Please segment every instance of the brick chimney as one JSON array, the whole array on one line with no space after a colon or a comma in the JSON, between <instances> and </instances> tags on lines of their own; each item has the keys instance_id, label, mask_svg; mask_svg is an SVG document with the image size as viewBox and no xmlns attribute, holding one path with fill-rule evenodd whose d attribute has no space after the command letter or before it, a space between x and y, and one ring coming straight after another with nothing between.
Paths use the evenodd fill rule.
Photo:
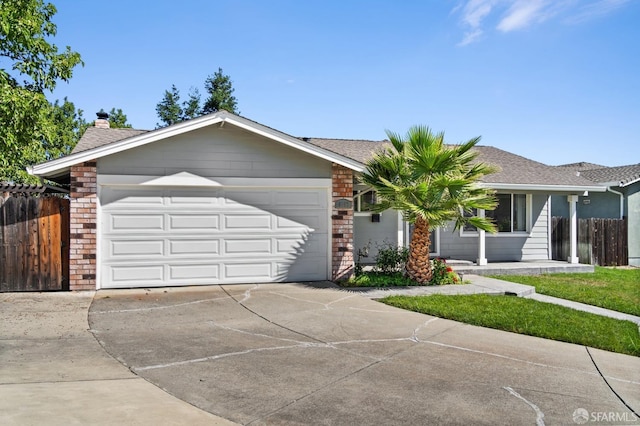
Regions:
<instances>
[{"instance_id":1,"label":"brick chimney","mask_svg":"<svg viewBox=\"0 0 640 426\"><path fill-rule=\"evenodd\" d=\"M97 117L93 125L97 128L110 128L110 124L108 120L109 116L109 114L105 112L101 108L100 112L96 113Z\"/></svg>"}]
</instances>

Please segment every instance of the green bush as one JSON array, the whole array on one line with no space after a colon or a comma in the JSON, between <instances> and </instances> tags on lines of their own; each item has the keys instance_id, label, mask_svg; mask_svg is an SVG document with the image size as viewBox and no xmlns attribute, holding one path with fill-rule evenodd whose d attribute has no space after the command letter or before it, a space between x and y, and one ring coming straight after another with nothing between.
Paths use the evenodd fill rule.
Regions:
<instances>
[{"instance_id":1,"label":"green bush","mask_svg":"<svg viewBox=\"0 0 640 426\"><path fill-rule=\"evenodd\" d=\"M375 266L374 271L384 274L404 273L405 267L409 254L409 249L406 247L398 247L390 243L386 242L377 246L378 252L375 258Z\"/></svg>"}]
</instances>

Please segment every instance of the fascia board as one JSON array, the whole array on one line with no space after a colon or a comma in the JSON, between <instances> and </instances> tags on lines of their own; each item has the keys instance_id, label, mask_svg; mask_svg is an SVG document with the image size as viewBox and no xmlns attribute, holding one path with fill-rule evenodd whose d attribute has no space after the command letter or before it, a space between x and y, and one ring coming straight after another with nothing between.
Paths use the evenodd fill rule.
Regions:
<instances>
[{"instance_id":1,"label":"fascia board","mask_svg":"<svg viewBox=\"0 0 640 426\"><path fill-rule=\"evenodd\" d=\"M482 183L478 186L499 190L535 191L558 192L583 192L587 191L592 192L606 192L606 186L584 185L586 186L568 185L555 185L533 184L519 184L497 183Z\"/></svg>"}]
</instances>

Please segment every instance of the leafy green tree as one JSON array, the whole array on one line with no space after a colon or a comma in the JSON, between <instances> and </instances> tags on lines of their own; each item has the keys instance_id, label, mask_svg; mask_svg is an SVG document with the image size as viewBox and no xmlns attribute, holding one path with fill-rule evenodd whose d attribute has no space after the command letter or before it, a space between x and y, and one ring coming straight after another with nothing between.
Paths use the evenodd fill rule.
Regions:
<instances>
[{"instance_id":1,"label":"leafy green tree","mask_svg":"<svg viewBox=\"0 0 640 426\"><path fill-rule=\"evenodd\" d=\"M191 88L189 92L189 97L183 104L182 116L182 120L186 120L198 117L198 116L202 115L202 109L200 105L201 99L200 93L197 88Z\"/></svg>"},{"instance_id":2,"label":"leafy green tree","mask_svg":"<svg viewBox=\"0 0 640 426\"><path fill-rule=\"evenodd\" d=\"M126 114L124 114L123 110L119 108L113 108L108 112L109 116L108 120L111 128L132 128L132 125L128 123Z\"/></svg>"},{"instance_id":3,"label":"leafy green tree","mask_svg":"<svg viewBox=\"0 0 640 426\"><path fill-rule=\"evenodd\" d=\"M208 77L205 82L205 88L208 95L203 107L203 113L206 114L221 110L225 110L238 115L237 106L237 101L233 94L234 90L230 77L224 74L222 68L219 68L218 71Z\"/></svg>"},{"instance_id":4,"label":"leafy green tree","mask_svg":"<svg viewBox=\"0 0 640 426\"><path fill-rule=\"evenodd\" d=\"M69 154L73 149L89 124L84 119L82 110L76 110L75 105L65 97L62 103L56 100L51 109L51 120L55 125L54 133L51 139L45 139L43 142L46 160L54 159Z\"/></svg>"},{"instance_id":5,"label":"leafy green tree","mask_svg":"<svg viewBox=\"0 0 640 426\"><path fill-rule=\"evenodd\" d=\"M183 120L183 110L179 103L180 97L179 91L175 85L172 85L171 90L166 90L162 99L156 106L156 112L162 124L158 123L156 124L158 128L175 124Z\"/></svg>"},{"instance_id":6,"label":"leafy green tree","mask_svg":"<svg viewBox=\"0 0 640 426\"><path fill-rule=\"evenodd\" d=\"M0 2L0 76L0 180L23 182L38 182L37 178L28 175L25 170L26 166L60 154L66 150L64 138L59 139L64 146L56 146L56 128L54 107L46 100L45 91L51 92L59 81L68 81L72 76L74 67L82 63L80 55L67 46L65 50L59 51L58 47L50 42L57 32L57 27L51 20L57 10L51 3L45 3L41 0L13 0Z\"/></svg>"},{"instance_id":7,"label":"leafy green tree","mask_svg":"<svg viewBox=\"0 0 640 426\"><path fill-rule=\"evenodd\" d=\"M382 211L390 208L402 212L404 219L415 225L409 249L409 258L406 265L406 273L412 279L420 283L427 283L432 278L432 266L429 259L430 229L454 220L456 229L468 224L490 232L495 232L495 225L488 219L474 215L475 209L493 210L497 204L494 191L476 185L482 177L496 171L492 166L476 161L478 153L471 149L480 141L479 137L455 146L447 146L444 142L444 133L435 134L426 126L413 126L404 137L392 132L386 131L392 145L377 154L366 164L366 168L361 177L362 182L372 187L377 193L380 202L374 206L377 211Z\"/></svg>"}]
</instances>

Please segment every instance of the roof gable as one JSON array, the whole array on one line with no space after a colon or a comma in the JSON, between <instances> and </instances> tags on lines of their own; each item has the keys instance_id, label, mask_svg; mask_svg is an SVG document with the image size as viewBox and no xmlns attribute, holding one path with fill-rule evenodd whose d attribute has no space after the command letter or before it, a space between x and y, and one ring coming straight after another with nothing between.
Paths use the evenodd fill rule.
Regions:
<instances>
[{"instance_id":1,"label":"roof gable","mask_svg":"<svg viewBox=\"0 0 640 426\"><path fill-rule=\"evenodd\" d=\"M362 171L362 163L307 142L240 116L224 111L217 112L163 128L151 131L127 129L111 129L89 128L89 134L83 136L79 142L80 147L75 149L70 155L36 165L28 169L30 173L45 177L52 177L67 173L72 165L96 159L162 140L205 127L215 125L223 126L227 124L241 128L274 141L300 150L315 156L341 165L356 171Z\"/></svg>"}]
</instances>

